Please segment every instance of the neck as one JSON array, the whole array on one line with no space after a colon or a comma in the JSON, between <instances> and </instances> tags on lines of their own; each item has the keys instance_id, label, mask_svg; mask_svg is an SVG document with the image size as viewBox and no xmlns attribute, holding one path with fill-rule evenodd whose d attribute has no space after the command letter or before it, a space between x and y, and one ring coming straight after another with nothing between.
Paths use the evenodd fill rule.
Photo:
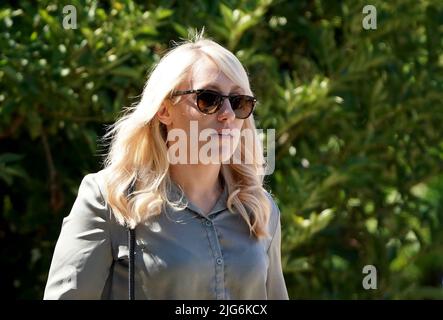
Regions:
<instances>
[{"instance_id":1,"label":"neck","mask_svg":"<svg viewBox=\"0 0 443 320\"><path fill-rule=\"evenodd\" d=\"M175 164L170 166L170 177L174 182L182 187L188 197L192 199L205 198L211 198L220 193L222 189L221 182L219 178L220 174L221 166L220 164L211 164L207 165L197 164Z\"/></svg>"}]
</instances>

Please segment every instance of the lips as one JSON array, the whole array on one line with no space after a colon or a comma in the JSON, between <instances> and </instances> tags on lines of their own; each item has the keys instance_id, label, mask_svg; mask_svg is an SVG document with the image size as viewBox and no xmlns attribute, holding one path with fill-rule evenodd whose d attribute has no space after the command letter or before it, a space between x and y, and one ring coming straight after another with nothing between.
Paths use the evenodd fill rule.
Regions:
<instances>
[{"instance_id":1,"label":"lips","mask_svg":"<svg viewBox=\"0 0 443 320\"><path fill-rule=\"evenodd\" d=\"M214 138L216 136L221 139L226 139L234 137L230 134L224 134L218 133L220 134L213 134Z\"/></svg>"},{"instance_id":2,"label":"lips","mask_svg":"<svg viewBox=\"0 0 443 320\"><path fill-rule=\"evenodd\" d=\"M212 136L216 136L221 139L226 139L234 137L230 134L226 134L218 133L219 134L215 134Z\"/></svg>"},{"instance_id":3,"label":"lips","mask_svg":"<svg viewBox=\"0 0 443 320\"><path fill-rule=\"evenodd\" d=\"M233 136L232 131L233 130L228 128L225 128L217 130L217 134L221 136Z\"/></svg>"}]
</instances>

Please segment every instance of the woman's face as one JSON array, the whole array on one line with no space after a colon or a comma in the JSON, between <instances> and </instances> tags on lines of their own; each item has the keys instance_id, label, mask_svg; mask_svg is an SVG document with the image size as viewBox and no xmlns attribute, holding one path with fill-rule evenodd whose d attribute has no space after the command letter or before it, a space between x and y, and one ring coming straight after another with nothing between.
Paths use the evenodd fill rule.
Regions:
<instances>
[{"instance_id":1,"label":"woman's face","mask_svg":"<svg viewBox=\"0 0 443 320\"><path fill-rule=\"evenodd\" d=\"M180 132L186 134L186 143L180 145L180 147L187 147L186 158L191 163L195 163L197 154L200 163L202 162L207 164L208 158L211 163L218 163L229 160L237 147L240 140L240 131L243 125L244 120L236 118L231 106L229 99L224 99L222 106L215 114L205 114L198 110L195 93L172 98L178 101L175 105L169 100L165 101L166 108L161 108L157 115L162 123L166 124L168 132L168 146L170 147L176 142ZM206 89L210 89L218 92L224 95L249 94L229 79L226 75L219 71L216 65L209 58L202 58L195 65L188 81L178 87L177 90ZM179 146L175 144L174 153L176 157L181 150L177 150ZM215 131L221 131L222 129L224 133L232 133L230 134L220 135Z\"/></svg>"}]
</instances>

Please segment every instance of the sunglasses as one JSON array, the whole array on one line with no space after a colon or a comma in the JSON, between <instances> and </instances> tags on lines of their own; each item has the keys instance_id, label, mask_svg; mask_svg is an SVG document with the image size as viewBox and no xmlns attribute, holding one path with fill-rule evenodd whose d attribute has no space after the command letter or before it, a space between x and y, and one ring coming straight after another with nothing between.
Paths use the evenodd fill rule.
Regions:
<instances>
[{"instance_id":1,"label":"sunglasses","mask_svg":"<svg viewBox=\"0 0 443 320\"><path fill-rule=\"evenodd\" d=\"M257 100L255 97L246 95L223 95L215 91L204 89L199 89L197 90L175 91L170 96L177 96L191 94L196 94L196 98L197 106L200 111L205 114L213 114L217 112L221 107L224 101L224 99L228 98L235 115L239 119L245 119L249 117L253 111Z\"/></svg>"}]
</instances>

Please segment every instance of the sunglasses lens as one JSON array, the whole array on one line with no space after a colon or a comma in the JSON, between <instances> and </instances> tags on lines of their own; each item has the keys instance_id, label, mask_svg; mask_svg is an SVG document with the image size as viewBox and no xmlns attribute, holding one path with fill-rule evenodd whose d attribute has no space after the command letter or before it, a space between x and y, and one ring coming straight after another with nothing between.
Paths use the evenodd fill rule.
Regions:
<instances>
[{"instance_id":1,"label":"sunglasses lens","mask_svg":"<svg viewBox=\"0 0 443 320\"><path fill-rule=\"evenodd\" d=\"M218 93L209 91L204 91L197 94L197 105L200 111L206 114L212 114L218 111L221 105L222 97ZM255 100L253 97L242 95L232 96L230 99L231 106L237 118L242 119L246 119L252 112L254 108L255 104Z\"/></svg>"},{"instance_id":2,"label":"sunglasses lens","mask_svg":"<svg viewBox=\"0 0 443 320\"><path fill-rule=\"evenodd\" d=\"M211 114L216 112L218 110L218 106L220 101L220 96L214 93L210 92L202 92L197 95L197 105L200 111L207 114Z\"/></svg>"},{"instance_id":3,"label":"sunglasses lens","mask_svg":"<svg viewBox=\"0 0 443 320\"><path fill-rule=\"evenodd\" d=\"M244 96L235 96L230 99L231 105L235 114L237 118L244 119L246 119L252 112L255 105L255 101L252 97Z\"/></svg>"}]
</instances>

